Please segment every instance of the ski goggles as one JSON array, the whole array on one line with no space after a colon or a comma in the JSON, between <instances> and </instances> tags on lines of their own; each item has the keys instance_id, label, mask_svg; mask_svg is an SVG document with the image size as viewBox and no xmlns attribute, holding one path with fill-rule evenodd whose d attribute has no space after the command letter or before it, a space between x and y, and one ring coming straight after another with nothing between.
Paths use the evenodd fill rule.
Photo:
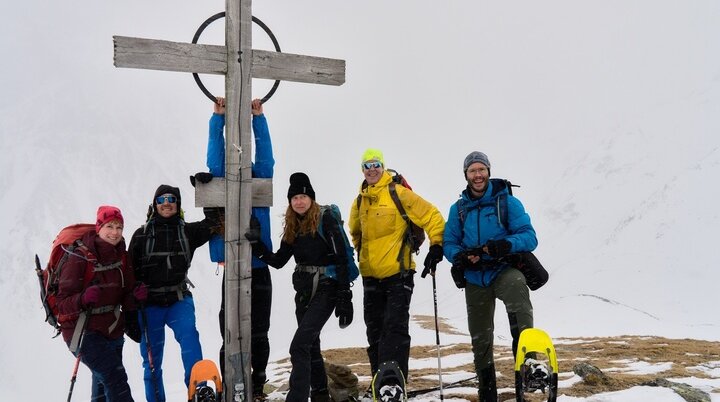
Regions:
<instances>
[{"instance_id":1,"label":"ski goggles","mask_svg":"<svg viewBox=\"0 0 720 402\"><path fill-rule=\"evenodd\" d=\"M155 201L158 205L162 204L167 201L167 202L171 204L176 203L177 199L178 198L172 195L162 195L157 197Z\"/></svg>"},{"instance_id":2,"label":"ski goggles","mask_svg":"<svg viewBox=\"0 0 720 402\"><path fill-rule=\"evenodd\" d=\"M368 170L373 168L377 169L382 167L382 163L378 161L368 161L370 162L366 162L362 163L362 165L363 169Z\"/></svg>"}]
</instances>

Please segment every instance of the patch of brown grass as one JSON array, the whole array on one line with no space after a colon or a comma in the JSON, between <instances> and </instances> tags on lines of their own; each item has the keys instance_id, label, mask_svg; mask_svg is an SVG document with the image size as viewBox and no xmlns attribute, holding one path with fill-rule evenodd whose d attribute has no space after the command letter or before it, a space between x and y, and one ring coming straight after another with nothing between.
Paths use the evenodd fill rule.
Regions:
<instances>
[{"instance_id":1,"label":"patch of brown grass","mask_svg":"<svg viewBox=\"0 0 720 402\"><path fill-rule=\"evenodd\" d=\"M709 378L702 372L691 368L708 362L720 360L720 342L715 342L687 339L672 339L644 336L617 336L619 337L597 338L557 339L556 349L559 361L561 381L573 376L572 370L574 365L584 361L601 369L606 376L603 380L590 380L577 383L569 388L562 388L561 393L569 396L584 397L603 392L623 390L657 378L688 377ZM353 371L359 375L369 377L370 373L365 348L346 348L323 351L324 356L327 361L337 364L351 365ZM496 346L494 350L497 371L504 375L498 377L498 388L514 388L514 370L511 350L508 346ZM672 362L670 369L655 374L634 374L623 371L609 371L609 369L626 368L626 363L639 361L655 364L666 362ZM429 388L437 386L437 379L427 380L419 377L437 375L437 367L426 369L410 369L409 391ZM411 359L437 358L437 350L435 345L413 346L411 350ZM467 344L442 345L441 356L445 356L462 353L471 353L471 346ZM471 361L466 364L454 367L443 366L443 371L454 371L463 370L473 374L474 368ZM364 391L369 386L368 381L361 381L360 389ZM452 389L446 389L445 396L452 396ZM502 399L509 398L511 394L500 397ZM537 400L543 400L540 394Z\"/></svg>"},{"instance_id":2,"label":"patch of brown grass","mask_svg":"<svg viewBox=\"0 0 720 402\"><path fill-rule=\"evenodd\" d=\"M435 321L434 316L424 315L413 315L413 321L421 327L421 328L435 331ZM438 328L439 332L446 334L457 335L469 335L465 333L458 331L455 327L448 323L446 319L438 316Z\"/></svg>"}]
</instances>

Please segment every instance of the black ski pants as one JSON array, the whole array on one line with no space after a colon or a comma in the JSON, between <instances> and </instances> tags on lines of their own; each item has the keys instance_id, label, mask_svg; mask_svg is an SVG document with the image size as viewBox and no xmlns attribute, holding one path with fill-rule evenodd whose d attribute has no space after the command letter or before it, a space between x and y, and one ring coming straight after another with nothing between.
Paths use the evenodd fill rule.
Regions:
<instances>
[{"instance_id":1,"label":"black ski pants","mask_svg":"<svg viewBox=\"0 0 720 402\"><path fill-rule=\"evenodd\" d=\"M268 267L252 268L251 297L251 361L253 394L260 394L267 379L266 370L269 358L270 350L268 335L270 323L272 296L272 284L271 277ZM225 302L225 289L223 280L222 295L222 302L219 314L219 321L221 334L223 341L219 354L220 364L222 375L225 376L224 358L225 314L224 308Z\"/></svg>"},{"instance_id":2,"label":"black ski pants","mask_svg":"<svg viewBox=\"0 0 720 402\"><path fill-rule=\"evenodd\" d=\"M373 376L377 372L379 365L384 362L396 361L406 379L408 372L408 364L411 338L409 334L409 308L414 286L413 271L407 271L403 274L399 274L386 278L380 279L369 277L363 277L364 296L363 301L364 318L368 343L367 352Z\"/></svg>"},{"instance_id":3,"label":"black ski pants","mask_svg":"<svg viewBox=\"0 0 720 402\"><path fill-rule=\"evenodd\" d=\"M330 317L335 308L337 300L337 281L324 276L320 276L314 296L313 292L313 284L315 273L301 272L295 271L293 275L293 286L296 291L295 300L295 311L298 327L292 340L289 351L292 368L289 380L289 391L286 397L286 402L307 402L311 389L314 393L326 393L328 384L320 343L320 334L323 327Z\"/></svg>"}]
</instances>

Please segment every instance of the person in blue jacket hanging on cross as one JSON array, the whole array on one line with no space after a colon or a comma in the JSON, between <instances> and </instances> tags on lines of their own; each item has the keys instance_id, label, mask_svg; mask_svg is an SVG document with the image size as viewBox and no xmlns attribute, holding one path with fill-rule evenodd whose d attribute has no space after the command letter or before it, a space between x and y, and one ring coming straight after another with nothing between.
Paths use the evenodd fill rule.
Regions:
<instances>
[{"instance_id":1,"label":"person in blue jacket hanging on cross","mask_svg":"<svg viewBox=\"0 0 720 402\"><path fill-rule=\"evenodd\" d=\"M270 323L272 292L272 284L268 265L257 258L252 256L251 313L251 360L253 391L254 398L264 399L263 386L267 380L266 369L269 357L269 345L268 334ZM225 141L224 136L225 114L225 98L218 97L210 120L207 153L207 165L209 172L201 172L191 177L191 182L198 181L206 184L214 177L225 177ZM253 178L272 178L274 171L274 159L270 134L262 103L259 99L254 99L251 104L252 120L252 127L254 135L255 155L251 170ZM269 207L252 207L252 215L259 221L261 230L261 240L268 248L273 249L270 234L270 214ZM209 247L211 260L224 267L224 223L210 240ZM222 291L222 302L219 314L220 330L224 340L225 328L225 314L224 310L225 296L223 284ZM220 365L224 374L224 341L220 351ZM222 207L217 209L217 214L221 216L220 222L224 222Z\"/></svg>"}]
</instances>

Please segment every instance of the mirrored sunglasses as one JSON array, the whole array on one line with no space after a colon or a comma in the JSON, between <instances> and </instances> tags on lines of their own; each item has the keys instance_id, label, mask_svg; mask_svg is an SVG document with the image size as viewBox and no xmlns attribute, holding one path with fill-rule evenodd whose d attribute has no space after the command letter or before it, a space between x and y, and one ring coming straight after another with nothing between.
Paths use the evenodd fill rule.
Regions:
<instances>
[{"instance_id":1,"label":"mirrored sunglasses","mask_svg":"<svg viewBox=\"0 0 720 402\"><path fill-rule=\"evenodd\" d=\"M156 203L158 204L162 204L166 201L169 203L176 203L177 199L177 197L170 195L161 195L163 196L158 196L156 199Z\"/></svg>"},{"instance_id":2,"label":"mirrored sunglasses","mask_svg":"<svg viewBox=\"0 0 720 402\"><path fill-rule=\"evenodd\" d=\"M382 167L382 163L377 161L372 161L370 162L364 162L362 165L365 170L371 169L373 168L377 169L381 167Z\"/></svg>"}]
</instances>

